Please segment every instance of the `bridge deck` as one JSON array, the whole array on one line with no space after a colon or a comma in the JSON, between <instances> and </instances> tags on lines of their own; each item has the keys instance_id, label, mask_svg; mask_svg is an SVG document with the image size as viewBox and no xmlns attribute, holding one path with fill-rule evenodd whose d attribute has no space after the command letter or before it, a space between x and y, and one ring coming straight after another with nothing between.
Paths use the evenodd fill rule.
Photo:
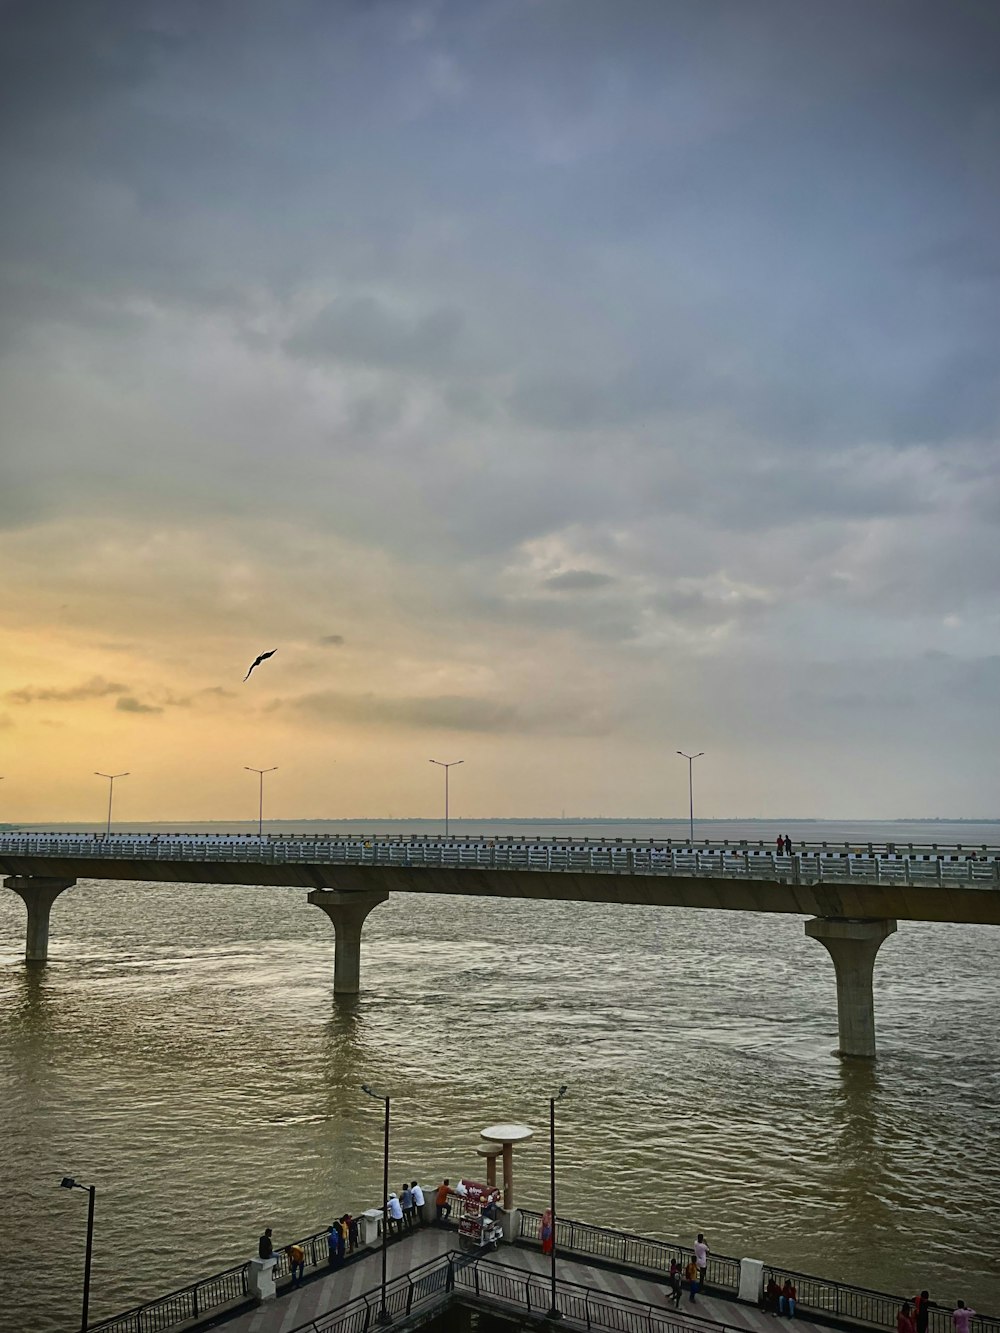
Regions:
<instances>
[{"instance_id":1,"label":"bridge deck","mask_svg":"<svg viewBox=\"0 0 1000 1333\"><path fill-rule=\"evenodd\" d=\"M714 1296L701 1296L693 1306L685 1293L676 1313L662 1283L641 1275L590 1265L580 1259L558 1259L557 1279L596 1289L614 1298L619 1297L654 1305L696 1332L707 1319L747 1333L775 1333L776 1317L751 1306ZM348 1304L363 1293L377 1290L381 1279L381 1253L376 1250L343 1269L279 1295L276 1300L225 1322L226 1333L289 1333ZM455 1248L457 1238L454 1230L427 1226L396 1242L388 1249L388 1279ZM537 1249L509 1244L483 1260L547 1277L550 1263ZM829 1329L797 1317L795 1323L802 1333L829 1333Z\"/></svg>"}]
</instances>

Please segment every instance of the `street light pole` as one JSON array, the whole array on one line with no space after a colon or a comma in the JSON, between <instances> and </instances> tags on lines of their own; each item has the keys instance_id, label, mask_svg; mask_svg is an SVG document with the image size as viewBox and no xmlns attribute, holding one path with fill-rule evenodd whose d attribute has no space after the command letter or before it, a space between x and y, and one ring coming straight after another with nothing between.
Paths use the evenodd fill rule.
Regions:
<instances>
[{"instance_id":1,"label":"street light pole","mask_svg":"<svg viewBox=\"0 0 1000 1333\"><path fill-rule=\"evenodd\" d=\"M110 836L113 792L113 785L116 778L128 776L128 772L111 775L95 771L95 775L109 779L109 797L107 821L106 836Z\"/></svg>"},{"instance_id":2,"label":"street light pole","mask_svg":"<svg viewBox=\"0 0 1000 1333\"><path fill-rule=\"evenodd\" d=\"M383 1206L381 1258L381 1307L376 1322L383 1325L391 1324L392 1320L387 1308L386 1299L387 1273L387 1241L389 1222L389 1207L388 1203L389 1187L390 1102L389 1096L382 1097L367 1085L362 1085L361 1090L370 1097L384 1102Z\"/></svg>"},{"instance_id":3,"label":"street light pole","mask_svg":"<svg viewBox=\"0 0 1000 1333\"><path fill-rule=\"evenodd\" d=\"M552 1234L551 1263L551 1306L547 1313L548 1319L558 1319L563 1316L557 1305L556 1274L556 1246L557 1224L556 1201L555 1128L555 1103L561 1100L568 1090L564 1084L555 1096L549 1098L550 1123L550 1203Z\"/></svg>"},{"instance_id":4,"label":"street light pole","mask_svg":"<svg viewBox=\"0 0 1000 1333\"><path fill-rule=\"evenodd\" d=\"M266 773L277 771L277 766L261 770L250 766L244 766L245 770L254 772L259 775L259 821L258 836L262 839L262 819L263 797L263 777Z\"/></svg>"},{"instance_id":5,"label":"street light pole","mask_svg":"<svg viewBox=\"0 0 1000 1333\"><path fill-rule=\"evenodd\" d=\"M89 1322L89 1299L91 1275L96 1187L93 1185L87 1186L80 1184L70 1177L64 1177L61 1182L61 1187L70 1189L77 1188L88 1190L89 1196L84 1280L82 1314L81 1333L87 1333Z\"/></svg>"},{"instance_id":6,"label":"street light pole","mask_svg":"<svg viewBox=\"0 0 1000 1333\"><path fill-rule=\"evenodd\" d=\"M450 767L457 766L465 762L464 760L445 762L432 759L428 761L445 769L445 837L447 838L449 834L449 773Z\"/></svg>"},{"instance_id":7,"label":"street light pole","mask_svg":"<svg viewBox=\"0 0 1000 1333\"><path fill-rule=\"evenodd\" d=\"M689 814L690 826L689 835L691 844L693 845L694 839L693 802L693 760L704 755L705 752L699 752L693 755L689 755L684 752L677 751L677 754L687 759L689 766Z\"/></svg>"}]
</instances>

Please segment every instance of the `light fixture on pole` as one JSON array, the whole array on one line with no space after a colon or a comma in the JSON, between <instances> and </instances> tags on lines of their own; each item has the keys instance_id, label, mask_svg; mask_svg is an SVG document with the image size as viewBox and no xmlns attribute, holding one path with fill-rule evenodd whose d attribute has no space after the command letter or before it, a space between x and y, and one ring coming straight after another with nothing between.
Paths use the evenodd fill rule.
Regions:
<instances>
[{"instance_id":1,"label":"light fixture on pole","mask_svg":"<svg viewBox=\"0 0 1000 1333\"><path fill-rule=\"evenodd\" d=\"M563 1084L555 1096L550 1097L550 1203L552 1234L551 1261L551 1306L547 1313L548 1319L558 1319L563 1316L557 1305L556 1272L556 1247L557 1224L556 1200L555 1113L555 1104L567 1093L567 1087Z\"/></svg>"},{"instance_id":2,"label":"light fixture on pole","mask_svg":"<svg viewBox=\"0 0 1000 1333\"><path fill-rule=\"evenodd\" d=\"M111 775L95 771L94 775L103 777L109 779L109 796L106 835L110 837L111 825L113 790L113 784L116 779L130 775L126 772Z\"/></svg>"},{"instance_id":3,"label":"light fixture on pole","mask_svg":"<svg viewBox=\"0 0 1000 1333\"><path fill-rule=\"evenodd\" d=\"M428 761L445 769L445 837L449 837L449 771L451 767L464 763L464 760L445 762L432 759Z\"/></svg>"},{"instance_id":4,"label":"light fixture on pole","mask_svg":"<svg viewBox=\"0 0 1000 1333\"><path fill-rule=\"evenodd\" d=\"M69 1189L79 1188L89 1192L88 1214L82 1314L81 1333L87 1333L88 1328L89 1300L91 1273L96 1188L93 1184L88 1186L80 1184L70 1177L64 1177L61 1181L61 1187Z\"/></svg>"},{"instance_id":5,"label":"light fixture on pole","mask_svg":"<svg viewBox=\"0 0 1000 1333\"><path fill-rule=\"evenodd\" d=\"M390 1100L388 1096L383 1097L367 1085L362 1085L361 1090L373 1099L384 1102L384 1142L383 1165L383 1206L381 1260L381 1296L380 1309L376 1322L385 1325L392 1322L386 1302L387 1268L386 1250L389 1224L389 1207L388 1203L389 1187Z\"/></svg>"},{"instance_id":6,"label":"light fixture on pole","mask_svg":"<svg viewBox=\"0 0 1000 1333\"><path fill-rule=\"evenodd\" d=\"M689 816L690 824L689 835L691 844L693 845L694 839L693 804L693 760L704 755L705 752L699 752L693 755L689 755L684 752L677 751L677 754L687 759L689 766Z\"/></svg>"},{"instance_id":7,"label":"light fixture on pole","mask_svg":"<svg viewBox=\"0 0 1000 1333\"><path fill-rule=\"evenodd\" d=\"M244 766L245 770L257 773L259 776L259 819L258 836L262 838L262 818L263 796L263 776L267 773L277 771L277 766L261 770L250 766Z\"/></svg>"}]
</instances>

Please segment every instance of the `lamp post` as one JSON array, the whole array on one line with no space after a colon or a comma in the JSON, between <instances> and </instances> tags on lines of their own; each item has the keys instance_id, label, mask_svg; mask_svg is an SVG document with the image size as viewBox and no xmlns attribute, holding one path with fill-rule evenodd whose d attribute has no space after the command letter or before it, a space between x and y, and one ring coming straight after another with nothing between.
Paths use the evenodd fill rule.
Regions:
<instances>
[{"instance_id":1,"label":"lamp post","mask_svg":"<svg viewBox=\"0 0 1000 1333\"><path fill-rule=\"evenodd\" d=\"M111 826L113 791L113 786L115 779L130 775L126 772L112 775L95 771L94 775L103 777L109 779L109 795L106 836L110 836Z\"/></svg>"},{"instance_id":2,"label":"lamp post","mask_svg":"<svg viewBox=\"0 0 1000 1333\"><path fill-rule=\"evenodd\" d=\"M692 846L694 841L693 833L694 829L693 816L693 760L704 755L705 752L699 752L693 755L689 755L684 752L677 751L677 754L687 759L689 766L689 814L690 826L689 835Z\"/></svg>"},{"instance_id":3,"label":"lamp post","mask_svg":"<svg viewBox=\"0 0 1000 1333\"><path fill-rule=\"evenodd\" d=\"M70 1177L64 1177L61 1181L61 1187L69 1189L78 1188L89 1191L89 1196L86 1247L82 1312L81 1333L87 1333L88 1327L89 1300L92 1254L96 1187L92 1185L87 1186L80 1184Z\"/></svg>"},{"instance_id":4,"label":"lamp post","mask_svg":"<svg viewBox=\"0 0 1000 1333\"><path fill-rule=\"evenodd\" d=\"M557 1225L556 1202L555 1129L555 1104L567 1093L567 1087L563 1084L555 1096L550 1097L550 1204L552 1232L551 1265L551 1306L547 1313L548 1319L558 1319L563 1316L557 1305L556 1282L556 1243Z\"/></svg>"},{"instance_id":5,"label":"lamp post","mask_svg":"<svg viewBox=\"0 0 1000 1333\"><path fill-rule=\"evenodd\" d=\"M457 766L465 762L464 760L445 762L432 759L428 761L445 769L445 837L447 838L449 834L449 773L450 767Z\"/></svg>"},{"instance_id":6,"label":"lamp post","mask_svg":"<svg viewBox=\"0 0 1000 1333\"><path fill-rule=\"evenodd\" d=\"M381 1306L376 1322L385 1325L390 1324L392 1320L386 1305L387 1266L387 1241L389 1222L389 1208L388 1204L389 1186L390 1099L388 1096L383 1097L367 1085L362 1085L361 1090L370 1097L384 1102L384 1149L383 1172L383 1211L381 1257Z\"/></svg>"},{"instance_id":7,"label":"lamp post","mask_svg":"<svg viewBox=\"0 0 1000 1333\"><path fill-rule=\"evenodd\" d=\"M277 771L277 766L261 770L250 766L244 766L245 770L257 773L259 776L259 819L258 836L262 839L262 817L263 795L263 777L266 773Z\"/></svg>"}]
</instances>

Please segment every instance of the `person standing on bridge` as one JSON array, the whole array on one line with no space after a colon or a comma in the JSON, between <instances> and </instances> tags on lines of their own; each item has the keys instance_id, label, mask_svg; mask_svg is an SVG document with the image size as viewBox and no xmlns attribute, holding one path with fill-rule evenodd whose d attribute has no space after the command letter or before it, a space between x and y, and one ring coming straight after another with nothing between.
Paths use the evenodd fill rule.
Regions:
<instances>
[{"instance_id":1,"label":"person standing on bridge","mask_svg":"<svg viewBox=\"0 0 1000 1333\"><path fill-rule=\"evenodd\" d=\"M915 1333L915 1322L911 1310L910 1302L904 1302L897 1316L897 1333Z\"/></svg>"},{"instance_id":2,"label":"person standing on bridge","mask_svg":"<svg viewBox=\"0 0 1000 1333\"><path fill-rule=\"evenodd\" d=\"M776 854L781 857L784 853L784 840L783 836L779 834L776 839Z\"/></svg>"},{"instance_id":3,"label":"person standing on bridge","mask_svg":"<svg viewBox=\"0 0 1000 1333\"><path fill-rule=\"evenodd\" d=\"M412 1188L404 1181L400 1197L400 1202L402 1209L404 1222L407 1230L412 1230L414 1226L414 1206Z\"/></svg>"},{"instance_id":4,"label":"person standing on bridge","mask_svg":"<svg viewBox=\"0 0 1000 1333\"><path fill-rule=\"evenodd\" d=\"M423 1224L425 1220L425 1198L422 1188L415 1179L410 1186L412 1194L416 1221L418 1226Z\"/></svg>"},{"instance_id":5,"label":"person standing on bridge","mask_svg":"<svg viewBox=\"0 0 1000 1333\"><path fill-rule=\"evenodd\" d=\"M930 1301L928 1291L923 1289L913 1302L914 1318L916 1333L928 1333Z\"/></svg>"},{"instance_id":6,"label":"person standing on bridge","mask_svg":"<svg viewBox=\"0 0 1000 1333\"><path fill-rule=\"evenodd\" d=\"M436 1211L436 1221L439 1225L445 1223L450 1215L451 1211L449 1196L451 1192L449 1179L445 1178L437 1190L435 1199Z\"/></svg>"},{"instance_id":7,"label":"person standing on bridge","mask_svg":"<svg viewBox=\"0 0 1000 1333\"><path fill-rule=\"evenodd\" d=\"M694 1247L694 1252L699 1271L699 1286L701 1290L704 1290L707 1273L707 1268L709 1249L702 1233L698 1233L696 1243Z\"/></svg>"},{"instance_id":8,"label":"person standing on bridge","mask_svg":"<svg viewBox=\"0 0 1000 1333\"><path fill-rule=\"evenodd\" d=\"M956 1309L952 1312L952 1321L956 1333L969 1333L969 1326L972 1319L976 1317L976 1311L966 1306L964 1300L958 1300Z\"/></svg>"},{"instance_id":9,"label":"person standing on bridge","mask_svg":"<svg viewBox=\"0 0 1000 1333\"><path fill-rule=\"evenodd\" d=\"M792 854L792 841L789 835L784 835L784 853L789 856Z\"/></svg>"}]
</instances>

